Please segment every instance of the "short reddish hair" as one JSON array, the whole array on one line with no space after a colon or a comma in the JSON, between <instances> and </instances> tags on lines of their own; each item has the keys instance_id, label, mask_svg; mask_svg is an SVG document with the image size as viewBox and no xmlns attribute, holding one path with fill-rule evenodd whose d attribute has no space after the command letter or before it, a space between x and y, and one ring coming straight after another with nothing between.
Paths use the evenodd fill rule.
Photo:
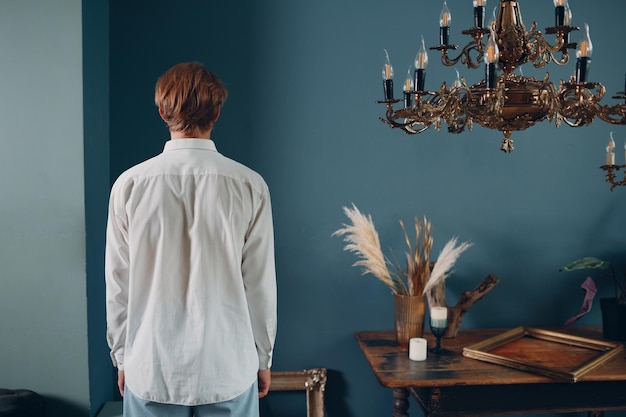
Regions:
<instances>
[{"instance_id":1,"label":"short reddish hair","mask_svg":"<svg viewBox=\"0 0 626 417\"><path fill-rule=\"evenodd\" d=\"M159 108L164 119L170 131L181 132L187 135L194 135L212 128L221 108L227 97L227 91L219 79L205 67L201 63L181 63L172 67L158 79L155 89L155 103Z\"/></svg>"}]
</instances>

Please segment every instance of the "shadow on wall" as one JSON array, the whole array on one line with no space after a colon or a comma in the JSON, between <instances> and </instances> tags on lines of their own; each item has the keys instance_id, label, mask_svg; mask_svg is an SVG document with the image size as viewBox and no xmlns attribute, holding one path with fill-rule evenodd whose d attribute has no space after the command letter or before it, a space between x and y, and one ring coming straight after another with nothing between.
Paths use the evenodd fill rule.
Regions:
<instances>
[{"instance_id":1,"label":"shadow on wall","mask_svg":"<svg viewBox=\"0 0 626 417\"><path fill-rule=\"evenodd\" d=\"M293 410L303 410L297 416L306 416L306 396L304 392L300 391L274 391L264 398L260 400L260 417L294 417ZM342 374L335 370L327 369L327 381L324 396L326 417L336 416L347 417L355 417L350 411L345 400L346 396L346 384Z\"/></svg>"},{"instance_id":2,"label":"shadow on wall","mask_svg":"<svg viewBox=\"0 0 626 417\"><path fill-rule=\"evenodd\" d=\"M327 370L327 383L325 395L327 415L332 416L337 416L354 417L349 408L345 400L346 398L347 390L346 383L341 372L333 370Z\"/></svg>"},{"instance_id":3,"label":"shadow on wall","mask_svg":"<svg viewBox=\"0 0 626 417\"><path fill-rule=\"evenodd\" d=\"M46 402L46 412L47 417L89 417L89 412L88 408L75 403L70 402L65 399L58 397L44 395Z\"/></svg>"}]
</instances>

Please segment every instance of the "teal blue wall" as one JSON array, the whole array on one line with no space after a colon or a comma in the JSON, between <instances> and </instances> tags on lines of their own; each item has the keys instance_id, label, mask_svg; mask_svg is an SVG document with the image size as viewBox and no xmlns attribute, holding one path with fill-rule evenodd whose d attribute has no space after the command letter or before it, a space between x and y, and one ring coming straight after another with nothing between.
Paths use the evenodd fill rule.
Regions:
<instances>
[{"instance_id":1,"label":"teal blue wall","mask_svg":"<svg viewBox=\"0 0 626 417\"><path fill-rule=\"evenodd\" d=\"M452 235L475 243L461 258L447 286L449 302L493 272L502 282L467 314L462 327L515 326L520 325L559 326L579 308L583 275L558 273L560 265L587 254L604 257L624 267L626 189L609 190L599 166L604 164L604 149L612 129L620 150L626 137L626 129L597 121L589 127L575 129L548 122L514 135L516 150L508 156L499 150L502 134L476 126L472 132L456 135L433 131L414 137L389 129L378 120L384 108L374 102L382 97L383 48L389 50L399 84L416 54L421 33L429 46L437 43L440 2L348 0L292 1L271 0L262 2L222 3L156 1L142 5L111 1L111 176L160 151L167 134L151 101L155 79L168 67L180 61L198 60L219 74L231 92L214 135L219 150L263 173L273 194L279 293L279 324L275 370L290 370L321 366L331 369L327 393L329 415L339 417L389 415L391 394L379 386L353 338L355 330L392 329L392 295L384 285L350 265L356 260L332 234L345 220L341 207L352 203L373 216L384 246L401 258L405 247L398 222L426 214L433 222L436 253ZM595 51L589 78L604 82L609 95L624 88L625 65L618 58L626 53L621 26L626 7L622 1L570 1L575 24L589 23ZM521 1L526 27L536 20L540 29L553 24L553 2ZM465 44L460 31L472 25L470 0L448 2L453 16L452 41ZM438 57L431 52L426 86L435 90L443 80L454 81L454 69L441 66ZM523 68L525 74L543 78L547 69L556 83L574 73L574 60L567 67ZM600 324L597 306L580 324ZM484 70L459 70L470 81L477 81ZM270 404L275 414L298 404Z\"/></svg>"},{"instance_id":2,"label":"teal blue wall","mask_svg":"<svg viewBox=\"0 0 626 417\"><path fill-rule=\"evenodd\" d=\"M274 370L290 370L321 366L330 370L326 399L329 417L389 415L391 395L376 382L353 338L355 330L392 329L392 297L384 285L351 266L355 259L332 234L345 220L341 207L353 203L373 217L385 248L401 257L404 250L399 218L409 222L416 215L426 215L433 221L436 252L454 234L475 244L461 259L447 285L449 302L492 272L502 279L496 288L467 314L462 327L559 326L579 307L583 274L564 275L557 270L565 262L588 254L608 258L623 270L626 189L609 190L600 170L609 133L613 130L620 150L626 137L626 128L599 122L577 129L546 123L514 135L517 151L507 156L498 150L502 135L479 127L461 136L432 131L411 137L379 123L383 48L388 48L399 81L414 58L421 33L429 46L437 41L440 2L317 1L203 2L197 0L137 2L60 0L53 2L25 0L0 4L0 119L2 123L0 253L3 276L0 303L0 387L37 389L48 398L52 417L94 415L105 400L116 399L113 374L104 339L102 255L106 199L110 182L125 168L159 152L168 135L152 103L153 84L162 72L179 61L200 60L220 75L231 93L214 135L219 150L263 173L272 191L275 216L280 325ZM621 22L626 6L617 0L570 1L576 25L589 22L595 50L589 78L605 83L609 96L623 87L625 68L618 58L626 54ZM552 2L520 2L527 27L536 19L540 29L553 23ZM453 16L452 41L464 43L460 30L471 25L471 1L448 1ZM303 398L287 394L264 404L276 417L302 409ZM430 89L454 78L454 69L443 67L433 52L426 82ZM565 67L524 68L524 73L542 79L547 69L555 81L573 74L574 62ZM600 324L599 310L596 306L580 324ZM472 82L483 72L460 70Z\"/></svg>"},{"instance_id":3,"label":"teal blue wall","mask_svg":"<svg viewBox=\"0 0 626 417\"><path fill-rule=\"evenodd\" d=\"M0 283L0 387L33 389L46 397L49 417L88 416L89 402L85 252L85 222L83 162L82 29L80 0L21 0L0 2L0 142L0 265L2 269Z\"/></svg>"}]
</instances>

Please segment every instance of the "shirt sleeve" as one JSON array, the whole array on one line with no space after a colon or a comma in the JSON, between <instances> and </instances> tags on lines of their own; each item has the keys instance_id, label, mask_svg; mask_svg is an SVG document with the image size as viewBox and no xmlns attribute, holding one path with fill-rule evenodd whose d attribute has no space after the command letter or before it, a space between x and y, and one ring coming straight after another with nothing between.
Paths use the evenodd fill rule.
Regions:
<instances>
[{"instance_id":1,"label":"shirt sleeve","mask_svg":"<svg viewBox=\"0 0 626 417\"><path fill-rule=\"evenodd\" d=\"M277 318L277 296L274 251L274 238L272 214L269 193L266 188L266 192L262 195L249 228L243 251L242 270L248 306L250 312L253 334L259 359L259 369L265 369L271 367L276 332Z\"/></svg>"},{"instance_id":2,"label":"shirt sleeve","mask_svg":"<svg viewBox=\"0 0 626 417\"><path fill-rule=\"evenodd\" d=\"M124 370L124 347L126 339L128 294L129 259L128 240L128 230L126 218L120 199L115 193L116 187L114 186L110 196L106 236L105 263L106 305L107 335L107 341L111 351L111 358L114 365L120 370Z\"/></svg>"}]
</instances>

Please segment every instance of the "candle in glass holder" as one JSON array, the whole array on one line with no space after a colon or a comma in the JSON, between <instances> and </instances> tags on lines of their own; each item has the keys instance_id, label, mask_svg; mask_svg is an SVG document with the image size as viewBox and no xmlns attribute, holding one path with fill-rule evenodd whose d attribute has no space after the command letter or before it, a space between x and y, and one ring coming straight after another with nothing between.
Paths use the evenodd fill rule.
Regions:
<instances>
[{"instance_id":1,"label":"candle in glass holder","mask_svg":"<svg viewBox=\"0 0 626 417\"><path fill-rule=\"evenodd\" d=\"M430 319L431 327L442 328L447 328L447 307L432 307L430 310Z\"/></svg>"}]
</instances>

